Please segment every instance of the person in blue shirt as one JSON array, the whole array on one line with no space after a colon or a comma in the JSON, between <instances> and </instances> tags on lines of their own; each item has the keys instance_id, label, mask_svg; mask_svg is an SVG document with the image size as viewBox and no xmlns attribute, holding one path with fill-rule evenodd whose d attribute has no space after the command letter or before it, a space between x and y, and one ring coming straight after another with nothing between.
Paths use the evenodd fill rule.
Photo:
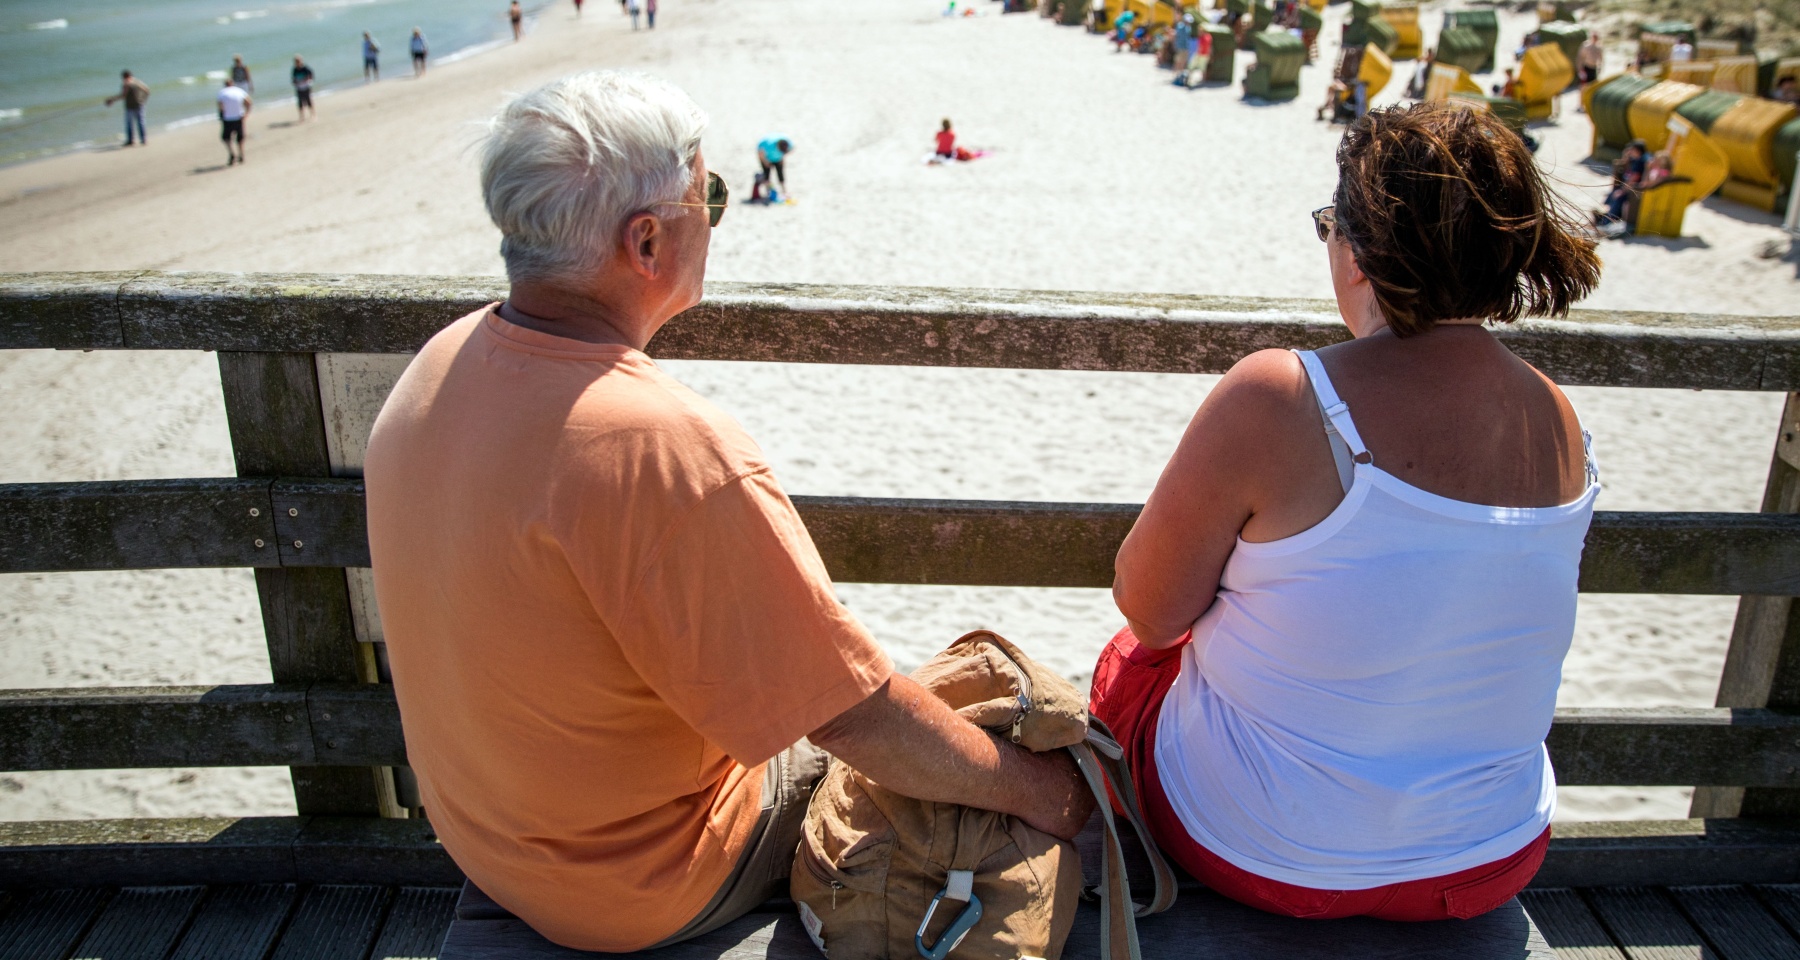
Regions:
<instances>
[{"instance_id":1,"label":"person in blue shirt","mask_svg":"<svg viewBox=\"0 0 1800 960\"><path fill-rule=\"evenodd\" d=\"M757 146L757 153L762 175L763 182L773 186L772 176L779 181L781 193L786 193L784 161L793 148L789 140L781 136L771 136L759 142Z\"/></svg>"}]
</instances>

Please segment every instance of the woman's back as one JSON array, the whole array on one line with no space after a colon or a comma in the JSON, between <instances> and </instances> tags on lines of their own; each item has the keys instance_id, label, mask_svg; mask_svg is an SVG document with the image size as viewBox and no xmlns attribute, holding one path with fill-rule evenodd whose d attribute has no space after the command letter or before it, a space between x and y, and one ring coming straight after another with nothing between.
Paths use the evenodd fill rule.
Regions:
<instances>
[{"instance_id":1,"label":"woman's back","mask_svg":"<svg viewBox=\"0 0 1800 960\"><path fill-rule=\"evenodd\" d=\"M1382 893L1343 910L1420 919L1455 915L1446 894L1466 871L1503 878L1490 893L1504 900L1535 870L1554 805L1554 780L1543 745L1573 628L1580 557L1598 486L1578 420L1564 395L1483 327L1529 315L1562 315L1598 282L1599 260L1543 180L1525 143L1491 117L1430 103L1369 113L1341 141L1336 202L1312 215L1327 256L1339 311L1355 340L1311 352L1262 351L1239 362L1202 404L1119 554L1113 595L1129 623L1096 666L1094 713L1125 732L1128 758L1151 771L1150 805L1168 810L1158 835L1195 874L1269 910L1291 911L1217 865L1312 896L1323 891L1411 891L1393 907Z\"/></svg>"},{"instance_id":2,"label":"woman's back","mask_svg":"<svg viewBox=\"0 0 1800 960\"><path fill-rule=\"evenodd\" d=\"M1554 387L1518 377L1475 342L1446 347L1447 354L1473 349L1468 376L1487 379L1493 391L1485 407L1456 403L1451 360L1415 380L1379 351L1360 351L1390 374L1358 384L1367 406L1339 395L1321 357L1301 354L1310 383L1353 464L1348 490L1329 467L1337 501L1317 521L1276 540L1239 543L1224 566L1215 602L1194 625L1181 672L1163 706L1155 754L1171 806L1196 840L1242 869L1283 882L1352 889L1454 873L1505 856L1541 834L1554 808L1554 786L1543 747L1573 626L1579 558L1596 490L1581 454L1581 433ZM1575 436L1575 495L1564 498L1562 470L1520 471L1507 463L1535 444L1556 463L1563 435ZM1403 454L1383 455L1371 437L1388 437ZM1428 427L1436 417L1461 427L1449 435ZM1415 484L1386 469L1388 463L1409 467ZM1379 423L1367 410L1384 408L1397 422ZM1327 498L1303 496L1315 508Z\"/></svg>"}]
</instances>

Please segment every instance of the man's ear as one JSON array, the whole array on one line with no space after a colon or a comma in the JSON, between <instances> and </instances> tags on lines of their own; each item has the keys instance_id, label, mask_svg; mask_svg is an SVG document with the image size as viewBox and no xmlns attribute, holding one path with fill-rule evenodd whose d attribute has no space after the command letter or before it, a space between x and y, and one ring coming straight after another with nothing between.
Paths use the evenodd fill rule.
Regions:
<instances>
[{"instance_id":1,"label":"man's ear","mask_svg":"<svg viewBox=\"0 0 1800 960\"><path fill-rule=\"evenodd\" d=\"M658 218L647 212L640 212L629 219L623 228L622 245L624 258L633 271L648 280L655 280L658 273L660 252L665 240L665 233Z\"/></svg>"}]
</instances>

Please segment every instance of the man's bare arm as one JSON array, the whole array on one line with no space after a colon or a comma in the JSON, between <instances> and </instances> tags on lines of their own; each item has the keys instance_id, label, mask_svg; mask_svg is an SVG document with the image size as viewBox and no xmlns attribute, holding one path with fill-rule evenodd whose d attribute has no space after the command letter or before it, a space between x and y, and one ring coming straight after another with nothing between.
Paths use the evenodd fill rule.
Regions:
<instances>
[{"instance_id":1,"label":"man's bare arm","mask_svg":"<svg viewBox=\"0 0 1800 960\"><path fill-rule=\"evenodd\" d=\"M1040 829L1067 840L1080 831L1094 809L1094 801L1069 755L1063 751L1035 754L994 737L960 717L943 702L908 677L897 674L874 693L809 735L810 740L885 788L921 800L956 803L1011 814Z\"/></svg>"}]
</instances>

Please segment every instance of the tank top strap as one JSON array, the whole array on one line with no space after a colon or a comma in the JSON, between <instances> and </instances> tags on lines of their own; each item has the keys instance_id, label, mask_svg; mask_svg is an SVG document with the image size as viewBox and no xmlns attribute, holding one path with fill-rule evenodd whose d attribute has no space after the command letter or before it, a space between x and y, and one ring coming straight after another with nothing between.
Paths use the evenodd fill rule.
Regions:
<instances>
[{"instance_id":1,"label":"tank top strap","mask_svg":"<svg viewBox=\"0 0 1800 960\"><path fill-rule=\"evenodd\" d=\"M1310 379L1314 393L1327 419L1347 446L1353 460L1358 463L1371 463L1372 459L1355 426L1347 405L1338 395L1316 353L1312 351L1295 350L1294 352L1301 361Z\"/></svg>"}]
</instances>

